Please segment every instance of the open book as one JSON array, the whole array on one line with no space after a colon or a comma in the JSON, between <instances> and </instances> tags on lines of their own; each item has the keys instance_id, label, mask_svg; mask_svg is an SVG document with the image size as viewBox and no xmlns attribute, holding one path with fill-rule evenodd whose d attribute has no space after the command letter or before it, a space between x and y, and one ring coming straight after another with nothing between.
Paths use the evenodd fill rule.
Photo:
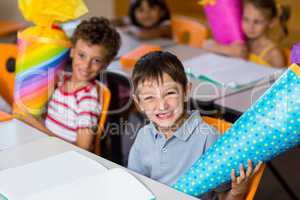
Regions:
<instances>
[{"instance_id":1,"label":"open book","mask_svg":"<svg viewBox=\"0 0 300 200\"><path fill-rule=\"evenodd\" d=\"M64 153L18 167L5 170L0 172L0 200L81 200L85 199L90 200L118 200L122 199L141 200L154 200L155 198L151 192L141 183L124 169L118 168L108 170L100 164L76 152L70 151Z\"/></svg>"},{"instance_id":2,"label":"open book","mask_svg":"<svg viewBox=\"0 0 300 200\"><path fill-rule=\"evenodd\" d=\"M260 65L237 58L227 57L214 54L208 53L188 60L183 63L184 64L186 73L191 76L202 80L209 81L221 86L235 88L239 88L244 87L255 84L257 82L270 77L277 73L281 73L283 71L281 69L277 69Z\"/></svg>"}]
</instances>

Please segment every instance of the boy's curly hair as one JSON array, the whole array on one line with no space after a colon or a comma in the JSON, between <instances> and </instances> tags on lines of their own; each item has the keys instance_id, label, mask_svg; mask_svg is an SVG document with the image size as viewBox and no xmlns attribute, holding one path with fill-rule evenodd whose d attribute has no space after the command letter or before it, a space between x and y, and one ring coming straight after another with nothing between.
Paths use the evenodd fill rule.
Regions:
<instances>
[{"instance_id":1,"label":"boy's curly hair","mask_svg":"<svg viewBox=\"0 0 300 200\"><path fill-rule=\"evenodd\" d=\"M83 20L77 27L72 37L72 42L73 46L75 46L77 41L81 39L93 45L101 45L105 47L107 51L106 59L105 59L107 63L111 62L113 59L117 54L121 44L121 38L118 32L113 27L110 23L109 20L103 17L91 17L91 18L87 20Z\"/></svg>"}]
</instances>

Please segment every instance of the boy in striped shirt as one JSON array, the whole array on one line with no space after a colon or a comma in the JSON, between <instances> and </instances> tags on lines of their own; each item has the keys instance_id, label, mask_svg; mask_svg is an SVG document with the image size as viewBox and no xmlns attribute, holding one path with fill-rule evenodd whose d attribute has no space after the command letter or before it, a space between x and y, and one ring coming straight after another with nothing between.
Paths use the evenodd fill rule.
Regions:
<instances>
[{"instance_id":1,"label":"boy in striped shirt","mask_svg":"<svg viewBox=\"0 0 300 200\"><path fill-rule=\"evenodd\" d=\"M62 73L55 89L48 103L45 123L40 125L42 130L51 136L55 136L72 143L82 148L89 150L92 148L93 136L93 128L98 126L98 119L101 114L100 91L96 81L96 76L103 70L104 70L117 54L121 41L120 36L116 30L112 27L107 19L103 18L92 17L88 20L82 21L76 29L72 38L72 46L70 54L72 61L72 73Z\"/></svg>"}]
</instances>

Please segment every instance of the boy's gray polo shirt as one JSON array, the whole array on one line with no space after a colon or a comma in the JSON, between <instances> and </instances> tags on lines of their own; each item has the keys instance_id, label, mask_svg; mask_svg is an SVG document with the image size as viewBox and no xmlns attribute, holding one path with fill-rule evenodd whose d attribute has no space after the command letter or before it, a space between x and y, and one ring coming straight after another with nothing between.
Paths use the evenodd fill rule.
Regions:
<instances>
[{"instance_id":1,"label":"boy's gray polo shirt","mask_svg":"<svg viewBox=\"0 0 300 200\"><path fill-rule=\"evenodd\" d=\"M131 149L129 157L128 168L136 172L168 185L173 185L182 174L187 171L200 156L219 138L219 134L210 126L203 121L198 111L194 111L179 129L174 134L168 141L162 134L158 132L154 125L151 123L147 125L140 130L134 143Z\"/></svg>"}]
</instances>

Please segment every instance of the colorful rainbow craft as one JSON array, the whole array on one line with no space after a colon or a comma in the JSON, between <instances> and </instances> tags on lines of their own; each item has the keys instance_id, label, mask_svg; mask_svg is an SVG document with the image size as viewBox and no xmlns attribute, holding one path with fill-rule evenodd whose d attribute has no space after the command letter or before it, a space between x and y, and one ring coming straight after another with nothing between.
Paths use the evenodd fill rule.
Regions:
<instances>
[{"instance_id":1,"label":"colorful rainbow craft","mask_svg":"<svg viewBox=\"0 0 300 200\"><path fill-rule=\"evenodd\" d=\"M28 28L18 34L18 54L16 68L16 76L14 96L14 109L22 107L22 110L26 109L29 113L37 116L41 114L46 103L54 87L57 73L65 64L68 58L68 53L70 46L69 40L62 30L54 26L54 22L62 22L74 19L86 13L87 9L83 2L80 0L58 0L54 1L50 0L19 0L19 6L21 11L26 19L35 23L37 26Z\"/></svg>"},{"instance_id":2,"label":"colorful rainbow craft","mask_svg":"<svg viewBox=\"0 0 300 200\"><path fill-rule=\"evenodd\" d=\"M218 42L222 44L229 44L236 41L244 42L244 35L241 27L242 11L242 0L200 0L200 4L204 6L204 10L206 14L209 24L211 28L214 39Z\"/></svg>"},{"instance_id":3,"label":"colorful rainbow craft","mask_svg":"<svg viewBox=\"0 0 300 200\"><path fill-rule=\"evenodd\" d=\"M234 169L238 172L240 163L247 167L247 160L251 159L255 165L260 161L266 162L283 153L295 147L300 144L300 68L297 64L293 64L274 84L264 95L260 97L255 104L251 106L215 144L202 156L192 166L178 181L173 187L178 190L194 196L200 196L224 183L230 181L231 170ZM300 56L294 56L293 61L300 62ZM294 54L299 53L300 47L294 48Z\"/></svg>"}]
</instances>

